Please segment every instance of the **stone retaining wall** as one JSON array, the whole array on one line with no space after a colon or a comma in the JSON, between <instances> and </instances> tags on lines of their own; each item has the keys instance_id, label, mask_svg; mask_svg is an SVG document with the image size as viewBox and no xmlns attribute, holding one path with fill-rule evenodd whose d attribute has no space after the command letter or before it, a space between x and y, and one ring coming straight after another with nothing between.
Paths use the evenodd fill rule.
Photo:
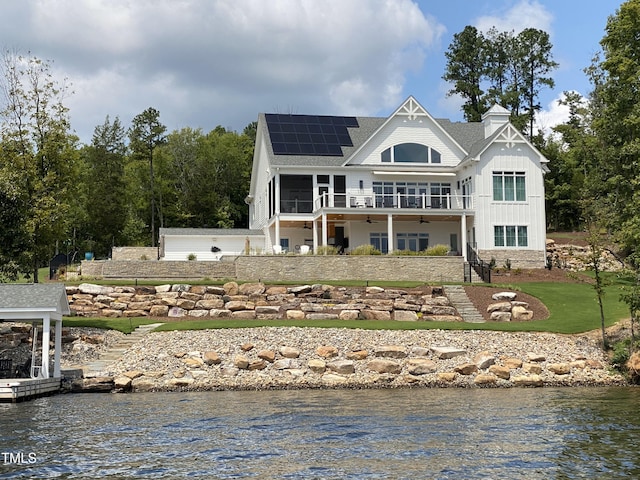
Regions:
<instances>
[{"instance_id":1,"label":"stone retaining wall","mask_svg":"<svg viewBox=\"0 0 640 480\"><path fill-rule=\"evenodd\" d=\"M381 281L464 282L463 257L391 256L355 256L277 255L259 257L245 256L238 257L236 261L237 279L256 281L297 281L330 280L334 281L359 280Z\"/></svg>"},{"instance_id":2,"label":"stone retaining wall","mask_svg":"<svg viewBox=\"0 0 640 480\"><path fill-rule=\"evenodd\" d=\"M71 311L76 315L91 317L167 317L267 319L338 319L353 320L358 319L412 321L461 321L457 311L443 294L442 287L426 287L414 290L385 289L378 287L355 288L336 287L325 285L302 285L293 287L275 286L269 287L261 283L247 283L239 285L233 281L221 286L194 286L179 284L150 287L116 287L87 284L66 287Z\"/></svg>"},{"instance_id":3,"label":"stone retaining wall","mask_svg":"<svg viewBox=\"0 0 640 480\"><path fill-rule=\"evenodd\" d=\"M305 255L266 255L254 256L225 257L219 262L181 261L143 261L139 260L123 261L114 260L102 261L83 261L81 267L82 278L120 278L197 279L205 278L249 281L288 282L307 282L316 280L333 281L358 280L383 281L464 282L463 257L379 256L327 256Z\"/></svg>"},{"instance_id":4,"label":"stone retaining wall","mask_svg":"<svg viewBox=\"0 0 640 480\"><path fill-rule=\"evenodd\" d=\"M140 260L158 260L159 250L157 247L112 247L112 260L117 261Z\"/></svg>"},{"instance_id":5,"label":"stone retaining wall","mask_svg":"<svg viewBox=\"0 0 640 480\"><path fill-rule=\"evenodd\" d=\"M169 261L138 260L122 261L108 260L106 261L83 261L81 267L81 276L86 279L206 279L236 279L236 266L231 262Z\"/></svg>"}]
</instances>

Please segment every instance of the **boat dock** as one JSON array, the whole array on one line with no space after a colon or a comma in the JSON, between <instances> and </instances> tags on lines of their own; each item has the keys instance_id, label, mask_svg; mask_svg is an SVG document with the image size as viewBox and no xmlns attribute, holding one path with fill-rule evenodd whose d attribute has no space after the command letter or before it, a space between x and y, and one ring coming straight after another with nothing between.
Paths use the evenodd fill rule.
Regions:
<instances>
[{"instance_id":1,"label":"boat dock","mask_svg":"<svg viewBox=\"0 0 640 480\"><path fill-rule=\"evenodd\" d=\"M6 403L10 402L15 403L35 398L54 394L59 392L61 387L61 378L10 378L8 379L0 379L0 402Z\"/></svg>"}]
</instances>

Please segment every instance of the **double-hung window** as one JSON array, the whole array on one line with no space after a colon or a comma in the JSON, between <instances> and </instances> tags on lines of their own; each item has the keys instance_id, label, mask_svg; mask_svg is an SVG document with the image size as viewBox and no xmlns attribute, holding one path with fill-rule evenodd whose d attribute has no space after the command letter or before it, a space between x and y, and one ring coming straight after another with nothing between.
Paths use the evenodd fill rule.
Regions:
<instances>
[{"instance_id":1,"label":"double-hung window","mask_svg":"<svg viewBox=\"0 0 640 480\"><path fill-rule=\"evenodd\" d=\"M499 201L522 202L526 201L525 172L493 172L493 201Z\"/></svg>"}]
</instances>

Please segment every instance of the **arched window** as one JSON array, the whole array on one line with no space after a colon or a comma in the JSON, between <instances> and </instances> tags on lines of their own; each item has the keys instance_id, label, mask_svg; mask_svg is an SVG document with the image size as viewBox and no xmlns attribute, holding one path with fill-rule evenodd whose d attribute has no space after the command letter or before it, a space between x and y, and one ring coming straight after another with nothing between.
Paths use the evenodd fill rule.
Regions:
<instances>
[{"instance_id":1,"label":"arched window","mask_svg":"<svg viewBox=\"0 0 640 480\"><path fill-rule=\"evenodd\" d=\"M441 156L439 152L425 145L414 143L405 143L396 145L385 150L381 154L381 161L384 163L441 163Z\"/></svg>"}]
</instances>

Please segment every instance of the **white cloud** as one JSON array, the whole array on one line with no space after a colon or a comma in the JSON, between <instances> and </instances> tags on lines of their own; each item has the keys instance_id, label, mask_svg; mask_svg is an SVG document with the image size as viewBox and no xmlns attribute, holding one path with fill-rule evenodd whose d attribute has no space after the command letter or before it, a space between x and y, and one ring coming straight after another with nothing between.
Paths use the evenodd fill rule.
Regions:
<instances>
[{"instance_id":1,"label":"white cloud","mask_svg":"<svg viewBox=\"0 0 640 480\"><path fill-rule=\"evenodd\" d=\"M565 99L564 92L547 104L547 109L540 110L536 116L534 129L538 132L538 131L542 130L545 137L554 134L553 127L568 122L570 115L570 109L568 105L564 105L559 102Z\"/></svg>"},{"instance_id":2,"label":"white cloud","mask_svg":"<svg viewBox=\"0 0 640 480\"><path fill-rule=\"evenodd\" d=\"M257 118L257 113L288 105L301 113L372 114L401 103L407 73L421 69L430 46L438 44L445 28L431 17L424 15L412 0L216 0L135 0L40 0L35 2L21 2L24 22L0 33L0 45L6 42L9 35L18 42L18 46L42 58L53 60L56 68L72 81L76 93L70 104L73 126L85 141L106 115L119 116L125 125L138 113L151 106L160 110L162 121L171 129L185 126L211 128L222 122L239 130ZM7 7L4 1L0 6L0 16L10 8L12 15L18 15L15 7Z\"/></svg>"},{"instance_id":3,"label":"white cloud","mask_svg":"<svg viewBox=\"0 0 640 480\"><path fill-rule=\"evenodd\" d=\"M485 32L494 27L499 31L514 31L517 33L527 28L537 28L551 34L552 29L553 15L542 5L536 0L522 0L503 13L478 17L474 24L480 31Z\"/></svg>"}]
</instances>

